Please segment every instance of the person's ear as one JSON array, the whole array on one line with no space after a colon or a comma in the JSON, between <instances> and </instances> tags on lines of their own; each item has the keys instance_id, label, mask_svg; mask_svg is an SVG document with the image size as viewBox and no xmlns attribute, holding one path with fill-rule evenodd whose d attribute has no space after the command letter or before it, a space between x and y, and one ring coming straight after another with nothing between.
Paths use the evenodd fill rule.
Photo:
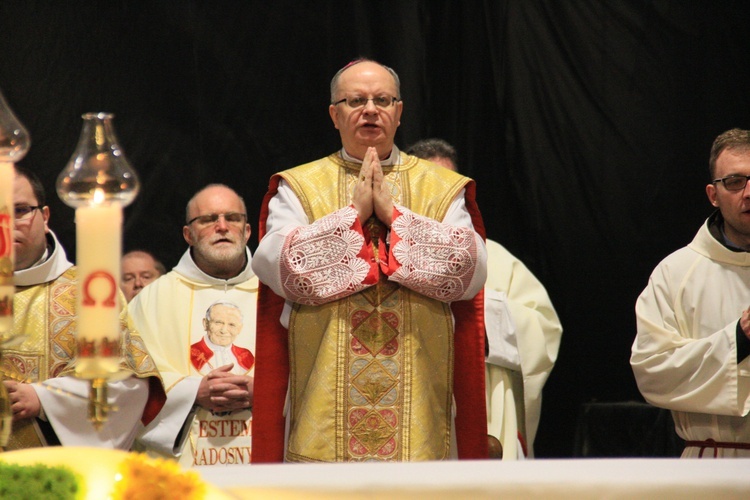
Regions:
<instances>
[{"instance_id":1,"label":"person's ear","mask_svg":"<svg viewBox=\"0 0 750 500\"><path fill-rule=\"evenodd\" d=\"M41 212L43 217L45 232L45 234L50 232L49 225L48 225L50 218L50 211L48 206L44 206L43 208L42 206Z\"/></svg>"},{"instance_id":2,"label":"person's ear","mask_svg":"<svg viewBox=\"0 0 750 500\"><path fill-rule=\"evenodd\" d=\"M338 107L333 104L329 105L329 116L330 116L335 128L339 130L338 121L339 115L339 111Z\"/></svg>"},{"instance_id":3,"label":"person's ear","mask_svg":"<svg viewBox=\"0 0 750 500\"><path fill-rule=\"evenodd\" d=\"M246 223L245 232L245 243L247 244L252 233L250 224L248 223Z\"/></svg>"},{"instance_id":4,"label":"person's ear","mask_svg":"<svg viewBox=\"0 0 750 500\"><path fill-rule=\"evenodd\" d=\"M708 184L706 187L706 193L709 200L712 205L713 206L718 208L717 191L717 187L713 184Z\"/></svg>"}]
</instances>

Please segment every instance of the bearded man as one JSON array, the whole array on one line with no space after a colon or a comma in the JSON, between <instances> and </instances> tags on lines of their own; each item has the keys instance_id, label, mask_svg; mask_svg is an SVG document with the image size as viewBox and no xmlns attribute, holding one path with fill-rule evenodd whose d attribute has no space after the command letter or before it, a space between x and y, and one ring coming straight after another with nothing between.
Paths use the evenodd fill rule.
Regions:
<instances>
[{"instance_id":1,"label":"bearded man","mask_svg":"<svg viewBox=\"0 0 750 500\"><path fill-rule=\"evenodd\" d=\"M251 268L251 254L246 245L251 233L247 220L245 203L235 191L224 185L212 184L199 191L188 203L183 236L189 247L175 268L143 289L129 305L132 318L152 353L168 391L167 403L154 421L144 429L136 443L137 449L146 451L153 455L177 459L185 467L215 465L246 464L250 462L254 366L229 362L204 373L195 367L192 345L200 342L206 334L205 312L215 303L232 304L241 309L243 320L234 333L234 341L251 351L255 349L255 316L258 282Z\"/></svg>"}]
</instances>

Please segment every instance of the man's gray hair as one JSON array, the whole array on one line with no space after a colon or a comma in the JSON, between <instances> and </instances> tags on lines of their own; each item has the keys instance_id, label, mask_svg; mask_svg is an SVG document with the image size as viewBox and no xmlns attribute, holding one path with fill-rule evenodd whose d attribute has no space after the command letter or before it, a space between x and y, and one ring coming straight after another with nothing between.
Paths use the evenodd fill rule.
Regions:
<instances>
[{"instance_id":1,"label":"man's gray hair","mask_svg":"<svg viewBox=\"0 0 750 500\"><path fill-rule=\"evenodd\" d=\"M397 74L393 69L374 60L366 58L360 58L350 62L339 70L337 72L333 77L330 84L331 104L333 104L336 99L336 95L338 91L339 80L342 73L346 70L355 65L365 62L371 62L379 65L388 71L394 80L396 88L396 98L400 100L401 99L400 88L400 80Z\"/></svg>"}]
</instances>

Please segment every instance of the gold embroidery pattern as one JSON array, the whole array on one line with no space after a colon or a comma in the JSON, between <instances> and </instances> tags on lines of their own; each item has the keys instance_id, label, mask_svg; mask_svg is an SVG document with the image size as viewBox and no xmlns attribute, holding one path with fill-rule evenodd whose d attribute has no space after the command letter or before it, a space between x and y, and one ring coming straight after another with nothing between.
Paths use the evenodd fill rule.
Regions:
<instances>
[{"instance_id":1,"label":"gold embroidery pattern","mask_svg":"<svg viewBox=\"0 0 750 500\"><path fill-rule=\"evenodd\" d=\"M293 462L441 460L449 457L453 368L452 321L449 305L412 291L381 274L379 283L339 300L314 306L296 303L289 319L290 379L290 432L285 460ZM398 206L439 221L467 180L446 169L427 167L415 158L402 154L400 166L384 167L389 190ZM351 191L359 172L360 165L345 162L337 154L285 172L281 174L297 195L310 221L322 220L351 202ZM377 260L380 227L374 227L369 220L367 226L373 245L373 255Z\"/></svg>"},{"instance_id":2,"label":"gold embroidery pattern","mask_svg":"<svg viewBox=\"0 0 750 500\"><path fill-rule=\"evenodd\" d=\"M401 402L402 395L399 390L403 354L399 344L401 321L399 294L399 287L382 277L377 285L362 292L351 301L352 311L350 315L351 337L349 352L349 385L348 432L347 447L350 460L364 461L369 460L400 460L400 443L403 438L399 431L403 406Z\"/></svg>"},{"instance_id":3,"label":"gold embroidery pattern","mask_svg":"<svg viewBox=\"0 0 750 500\"><path fill-rule=\"evenodd\" d=\"M36 380L38 376L38 360L35 358L28 358L15 354L4 354L2 361L2 369L3 373L16 375L18 378L23 379Z\"/></svg>"},{"instance_id":4,"label":"gold embroidery pattern","mask_svg":"<svg viewBox=\"0 0 750 500\"><path fill-rule=\"evenodd\" d=\"M50 330L49 374L43 379L59 377L68 368L75 355L76 349L76 324L75 320L76 292L75 282L66 280L56 280L50 288L50 313L49 318ZM72 280L74 276L68 270L67 277Z\"/></svg>"}]
</instances>

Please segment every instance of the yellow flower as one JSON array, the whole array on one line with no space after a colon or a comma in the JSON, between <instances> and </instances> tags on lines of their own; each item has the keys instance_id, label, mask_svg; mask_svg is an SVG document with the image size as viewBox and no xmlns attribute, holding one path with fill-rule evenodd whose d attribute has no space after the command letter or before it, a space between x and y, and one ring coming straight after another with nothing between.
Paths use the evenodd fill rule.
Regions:
<instances>
[{"instance_id":1,"label":"yellow flower","mask_svg":"<svg viewBox=\"0 0 750 500\"><path fill-rule=\"evenodd\" d=\"M205 485L198 474L192 471L183 471L176 462L164 459L150 458L143 454L137 453L131 453L129 457L121 463L115 482L113 500L155 500L180 498L186 500L201 500L205 497L206 491Z\"/></svg>"}]
</instances>

